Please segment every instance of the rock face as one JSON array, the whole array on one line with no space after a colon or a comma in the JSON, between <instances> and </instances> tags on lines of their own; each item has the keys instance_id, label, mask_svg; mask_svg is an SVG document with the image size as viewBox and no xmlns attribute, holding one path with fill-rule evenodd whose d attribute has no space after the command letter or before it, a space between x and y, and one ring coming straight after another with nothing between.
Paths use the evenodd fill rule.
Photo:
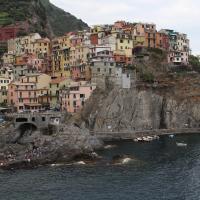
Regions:
<instances>
[{"instance_id":1,"label":"rock face","mask_svg":"<svg viewBox=\"0 0 200 200\"><path fill-rule=\"evenodd\" d=\"M3 168L14 168L31 166L35 166L53 163L62 162L70 162L76 157L80 155L90 155L94 150L102 147L102 143L97 139L89 134L88 130L79 128L74 126L66 126L62 125L64 126L57 128L52 135L46 131L37 131L33 132L28 130L22 134L23 133L15 132L12 128L5 131L0 137L0 162Z\"/></svg>"},{"instance_id":2,"label":"rock face","mask_svg":"<svg viewBox=\"0 0 200 200\"><path fill-rule=\"evenodd\" d=\"M91 129L95 131L124 131L139 130L180 128L186 128L188 127L195 128L200 126L200 104L192 102L189 100L185 99L178 101L172 96L170 97L158 94L152 89L139 90L135 88L130 89L123 89L115 88L106 95L100 96L97 101L97 94L92 97L83 111L81 117L85 123L87 128ZM93 101L95 102L95 106L93 105Z\"/></svg>"}]
</instances>

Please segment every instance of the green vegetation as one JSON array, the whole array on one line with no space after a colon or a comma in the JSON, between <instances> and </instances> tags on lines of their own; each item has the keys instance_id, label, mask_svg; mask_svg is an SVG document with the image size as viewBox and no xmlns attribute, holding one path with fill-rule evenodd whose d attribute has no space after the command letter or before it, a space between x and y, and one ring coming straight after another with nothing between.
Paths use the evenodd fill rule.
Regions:
<instances>
[{"instance_id":1,"label":"green vegetation","mask_svg":"<svg viewBox=\"0 0 200 200\"><path fill-rule=\"evenodd\" d=\"M82 21L83 20L78 19L72 15L59 8L58 8L49 2L49 0L41 0L42 3L46 10L47 17L54 34L58 36L65 34L67 32L82 30L88 28L88 25Z\"/></svg>"},{"instance_id":2,"label":"green vegetation","mask_svg":"<svg viewBox=\"0 0 200 200\"><path fill-rule=\"evenodd\" d=\"M200 62L199 58L193 55L190 55L189 58L189 62L192 67L196 67L197 69L197 67L200 68Z\"/></svg>"},{"instance_id":3,"label":"green vegetation","mask_svg":"<svg viewBox=\"0 0 200 200\"><path fill-rule=\"evenodd\" d=\"M0 42L0 58L3 54L3 53L7 52L7 42Z\"/></svg>"},{"instance_id":4,"label":"green vegetation","mask_svg":"<svg viewBox=\"0 0 200 200\"><path fill-rule=\"evenodd\" d=\"M153 83L155 78L154 79L154 75L152 73L148 72L145 72L141 74L140 77L143 81L150 83Z\"/></svg>"},{"instance_id":5,"label":"green vegetation","mask_svg":"<svg viewBox=\"0 0 200 200\"><path fill-rule=\"evenodd\" d=\"M7 12L0 12L0 26L4 26L8 25L12 23L12 20Z\"/></svg>"},{"instance_id":6,"label":"green vegetation","mask_svg":"<svg viewBox=\"0 0 200 200\"><path fill-rule=\"evenodd\" d=\"M50 36L55 35L57 36L62 35L67 32L73 31L82 30L88 27L88 25L75 17L69 13L67 13L61 9L58 8L49 2L49 0L0 0L0 26L6 26L20 21L21 22L27 21L30 25L29 32L37 32L44 36ZM18 35L24 35L23 31Z\"/></svg>"},{"instance_id":7,"label":"green vegetation","mask_svg":"<svg viewBox=\"0 0 200 200\"><path fill-rule=\"evenodd\" d=\"M29 9L27 9L30 5L30 0L0 0L0 21L1 21L0 25L6 25L14 23L17 21L22 21L26 20L26 18L30 16Z\"/></svg>"},{"instance_id":8,"label":"green vegetation","mask_svg":"<svg viewBox=\"0 0 200 200\"><path fill-rule=\"evenodd\" d=\"M200 62L199 58L193 55L190 55L189 58L189 62L193 70L194 70L200 73Z\"/></svg>"}]
</instances>

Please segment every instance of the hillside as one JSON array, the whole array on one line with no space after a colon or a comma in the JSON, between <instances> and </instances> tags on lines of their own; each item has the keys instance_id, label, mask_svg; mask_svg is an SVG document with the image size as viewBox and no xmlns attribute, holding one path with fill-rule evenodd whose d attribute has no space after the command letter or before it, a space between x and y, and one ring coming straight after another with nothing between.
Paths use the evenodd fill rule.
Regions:
<instances>
[{"instance_id":1,"label":"hillside","mask_svg":"<svg viewBox=\"0 0 200 200\"><path fill-rule=\"evenodd\" d=\"M44 6L46 10L46 15L50 25L52 29L54 34L60 36L58 35L62 35L67 32L81 30L88 28L88 25L81 20L76 18L76 17L65 11L55 6L48 1L50 0L41 0L41 1Z\"/></svg>"},{"instance_id":2,"label":"hillside","mask_svg":"<svg viewBox=\"0 0 200 200\"><path fill-rule=\"evenodd\" d=\"M0 27L4 27L9 25L16 24L16 22L26 22L29 28L27 32L38 32L43 35L54 36L58 36L63 34L67 32L85 29L89 26L69 13L66 12L58 8L49 2L49 0L0 0ZM22 29L20 34L25 34Z\"/></svg>"}]
</instances>

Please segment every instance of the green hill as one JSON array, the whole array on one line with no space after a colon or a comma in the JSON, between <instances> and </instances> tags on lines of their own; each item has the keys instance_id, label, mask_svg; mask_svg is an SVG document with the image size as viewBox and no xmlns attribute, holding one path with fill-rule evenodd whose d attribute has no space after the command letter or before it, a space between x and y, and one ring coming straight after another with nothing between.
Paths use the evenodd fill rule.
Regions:
<instances>
[{"instance_id":1,"label":"green hill","mask_svg":"<svg viewBox=\"0 0 200 200\"><path fill-rule=\"evenodd\" d=\"M50 0L0 0L0 26L5 26L13 24L17 22L21 22L26 21L29 23L29 32L38 32L43 35L56 36L62 35L67 32L86 29L89 26L81 20L78 19L74 16L55 6L48 1ZM24 32L20 34L25 34Z\"/></svg>"},{"instance_id":2,"label":"green hill","mask_svg":"<svg viewBox=\"0 0 200 200\"><path fill-rule=\"evenodd\" d=\"M41 0L46 10L47 20L48 18L49 23L52 28L54 34L57 35L62 35L67 32L81 30L88 28L88 25L81 20L76 18L76 17L55 6L48 1L50 0Z\"/></svg>"}]
</instances>

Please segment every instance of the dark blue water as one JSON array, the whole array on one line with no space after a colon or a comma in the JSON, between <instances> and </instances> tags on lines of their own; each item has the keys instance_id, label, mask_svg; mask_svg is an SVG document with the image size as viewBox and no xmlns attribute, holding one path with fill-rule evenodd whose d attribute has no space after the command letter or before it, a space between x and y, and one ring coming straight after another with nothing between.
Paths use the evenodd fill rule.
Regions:
<instances>
[{"instance_id":1,"label":"dark blue water","mask_svg":"<svg viewBox=\"0 0 200 200\"><path fill-rule=\"evenodd\" d=\"M159 200L163 199L170 200L196 200L200 199L200 135L175 137L176 139L163 138L159 142L155 142L147 144L138 144L131 141L127 142L117 142L118 148L99 152L104 157L104 161L91 166L71 166L49 167L44 167L32 170L4 171L0 172L0 199L3 200ZM135 160L127 165L110 165L112 155L123 154L134 156ZM175 140L186 142L188 144L187 148L176 146Z\"/></svg>"}]
</instances>

